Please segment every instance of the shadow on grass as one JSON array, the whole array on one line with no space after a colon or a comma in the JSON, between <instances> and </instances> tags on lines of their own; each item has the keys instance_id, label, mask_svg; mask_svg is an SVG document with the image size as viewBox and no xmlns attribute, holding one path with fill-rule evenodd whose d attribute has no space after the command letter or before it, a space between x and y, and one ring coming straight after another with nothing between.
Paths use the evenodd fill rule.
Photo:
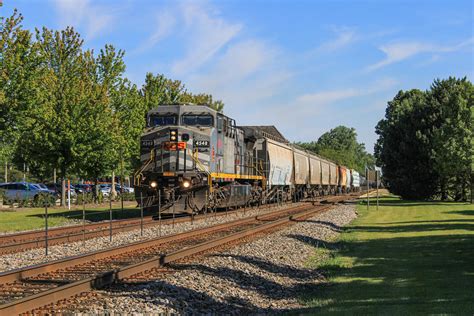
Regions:
<instances>
[{"instance_id":1,"label":"shadow on grass","mask_svg":"<svg viewBox=\"0 0 474 316\"><path fill-rule=\"evenodd\" d=\"M396 233L413 232L433 231L456 230L474 230L474 221L467 221L472 224L462 223L449 223L450 221L442 222L444 223L434 224L403 225L383 226L358 226L350 227L347 231L353 231L376 232Z\"/></svg>"},{"instance_id":2,"label":"shadow on grass","mask_svg":"<svg viewBox=\"0 0 474 316\"><path fill-rule=\"evenodd\" d=\"M447 213L456 214L460 215L469 216L474 216L474 210L455 210L457 211L444 212Z\"/></svg>"},{"instance_id":3,"label":"shadow on grass","mask_svg":"<svg viewBox=\"0 0 474 316\"><path fill-rule=\"evenodd\" d=\"M318 266L324 275L336 277L333 281L310 293L305 293L301 299L312 308L299 310L298 313L375 314L437 314L441 313L470 314L474 313L474 265L472 261L474 254L474 234L469 234L453 235L391 238L341 242L338 253L343 258L351 262L352 267L346 268L342 265L335 265L329 260L329 264ZM418 225L395 228L404 231L417 231ZM453 225L437 225L436 229L443 230L456 229ZM377 231L392 232L393 228L377 227ZM374 228L359 226L354 229L369 231ZM428 228L424 224L423 229L432 230Z\"/></svg>"}]
</instances>

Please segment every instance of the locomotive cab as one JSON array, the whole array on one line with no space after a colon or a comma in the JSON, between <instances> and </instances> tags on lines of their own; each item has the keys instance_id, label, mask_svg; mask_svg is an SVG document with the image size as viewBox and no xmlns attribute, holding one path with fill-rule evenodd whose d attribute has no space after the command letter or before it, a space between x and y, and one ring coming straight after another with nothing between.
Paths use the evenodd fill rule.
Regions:
<instances>
[{"instance_id":1,"label":"locomotive cab","mask_svg":"<svg viewBox=\"0 0 474 316\"><path fill-rule=\"evenodd\" d=\"M214 200L219 199L215 204L223 205L223 199L227 205L242 203L242 196L250 196L250 186L248 181L243 183L242 178L250 178L241 174L247 171L244 165L244 131L235 126L235 121L216 111L206 106L196 105L167 105L155 108L147 114L147 126L141 138L141 167L135 174L136 199L140 204L142 195L146 197L143 202L145 206L156 206L166 208L173 204L180 204L180 209L197 211L202 210L212 192L218 189L213 196Z\"/></svg>"}]
</instances>

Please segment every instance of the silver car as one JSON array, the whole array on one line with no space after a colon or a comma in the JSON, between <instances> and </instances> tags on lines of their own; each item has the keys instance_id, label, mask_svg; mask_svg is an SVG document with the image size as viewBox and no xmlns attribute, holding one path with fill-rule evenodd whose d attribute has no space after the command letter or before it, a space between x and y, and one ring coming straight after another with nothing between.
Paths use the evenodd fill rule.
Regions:
<instances>
[{"instance_id":1,"label":"silver car","mask_svg":"<svg viewBox=\"0 0 474 316\"><path fill-rule=\"evenodd\" d=\"M34 184L26 182L13 182L11 183L1 183L0 188L4 193L5 197L10 200L28 200L35 199L42 194L52 194L39 187Z\"/></svg>"}]
</instances>

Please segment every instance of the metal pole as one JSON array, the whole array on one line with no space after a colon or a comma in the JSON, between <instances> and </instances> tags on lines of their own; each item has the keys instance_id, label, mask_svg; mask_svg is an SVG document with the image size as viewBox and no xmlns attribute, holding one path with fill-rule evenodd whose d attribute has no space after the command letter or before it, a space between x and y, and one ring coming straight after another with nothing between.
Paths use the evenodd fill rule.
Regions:
<instances>
[{"instance_id":1,"label":"metal pole","mask_svg":"<svg viewBox=\"0 0 474 316\"><path fill-rule=\"evenodd\" d=\"M195 210L191 209L191 225L194 225L194 211Z\"/></svg>"},{"instance_id":2,"label":"metal pole","mask_svg":"<svg viewBox=\"0 0 474 316\"><path fill-rule=\"evenodd\" d=\"M370 204L369 199L369 171L370 170L366 169L366 173L367 189L367 210L369 210L369 202Z\"/></svg>"},{"instance_id":3,"label":"metal pole","mask_svg":"<svg viewBox=\"0 0 474 316\"><path fill-rule=\"evenodd\" d=\"M205 196L205 211L204 209L206 218L207 220L208 213L207 215L208 211L208 192L206 189Z\"/></svg>"},{"instance_id":4,"label":"metal pole","mask_svg":"<svg viewBox=\"0 0 474 316\"><path fill-rule=\"evenodd\" d=\"M161 190L158 190L158 209L159 225L159 235L161 238Z\"/></svg>"},{"instance_id":5,"label":"metal pole","mask_svg":"<svg viewBox=\"0 0 474 316\"><path fill-rule=\"evenodd\" d=\"M140 203L141 219L141 236L143 236L143 195L141 191L140 193L141 203Z\"/></svg>"},{"instance_id":6,"label":"metal pole","mask_svg":"<svg viewBox=\"0 0 474 316\"><path fill-rule=\"evenodd\" d=\"M245 191L245 195L244 208L243 215L245 216L247 204L247 191Z\"/></svg>"},{"instance_id":7,"label":"metal pole","mask_svg":"<svg viewBox=\"0 0 474 316\"><path fill-rule=\"evenodd\" d=\"M173 217L172 226L174 229L175 223L175 193L174 189L172 194L173 202Z\"/></svg>"},{"instance_id":8,"label":"metal pole","mask_svg":"<svg viewBox=\"0 0 474 316\"><path fill-rule=\"evenodd\" d=\"M376 196L377 196L376 199L376 210L378 210L379 204L379 181L378 170L376 173L376 193L377 191Z\"/></svg>"},{"instance_id":9,"label":"metal pole","mask_svg":"<svg viewBox=\"0 0 474 316\"><path fill-rule=\"evenodd\" d=\"M82 213L83 227L82 232L83 230L83 243L85 246L85 196L84 192L85 188L82 193L83 199L83 206Z\"/></svg>"},{"instance_id":10,"label":"metal pole","mask_svg":"<svg viewBox=\"0 0 474 316\"><path fill-rule=\"evenodd\" d=\"M48 209L47 200L45 203L45 253L47 257L48 255Z\"/></svg>"},{"instance_id":11,"label":"metal pole","mask_svg":"<svg viewBox=\"0 0 474 316\"><path fill-rule=\"evenodd\" d=\"M68 180L68 191L67 189L68 193L68 210L70 210L70 204L71 196L70 192L71 194L70 190L71 192L70 184L70 180Z\"/></svg>"},{"instance_id":12,"label":"metal pole","mask_svg":"<svg viewBox=\"0 0 474 316\"><path fill-rule=\"evenodd\" d=\"M109 196L109 211L110 219L109 224L110 222L109 229L109 237L111 243L112 240L112 216L113 218L112 213L112 199L110 195Z\"/></svg>"}]
</instances>

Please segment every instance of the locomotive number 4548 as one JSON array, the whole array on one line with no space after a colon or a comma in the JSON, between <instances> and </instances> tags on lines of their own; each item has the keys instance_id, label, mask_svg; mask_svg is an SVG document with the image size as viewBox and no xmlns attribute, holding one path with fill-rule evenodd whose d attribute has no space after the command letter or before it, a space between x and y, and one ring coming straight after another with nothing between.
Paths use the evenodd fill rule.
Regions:
<instances>
[{"instance_id":1,"label":"locomotive number 4548","mask_svg":"<svg viewBox=\"0 0 474 316\"><path fill-rule=\"evenodd\" d=\"M209 147L210 145L208 140L195 140L194 143L194 147Z\"/></svg>"}]
</instances>

